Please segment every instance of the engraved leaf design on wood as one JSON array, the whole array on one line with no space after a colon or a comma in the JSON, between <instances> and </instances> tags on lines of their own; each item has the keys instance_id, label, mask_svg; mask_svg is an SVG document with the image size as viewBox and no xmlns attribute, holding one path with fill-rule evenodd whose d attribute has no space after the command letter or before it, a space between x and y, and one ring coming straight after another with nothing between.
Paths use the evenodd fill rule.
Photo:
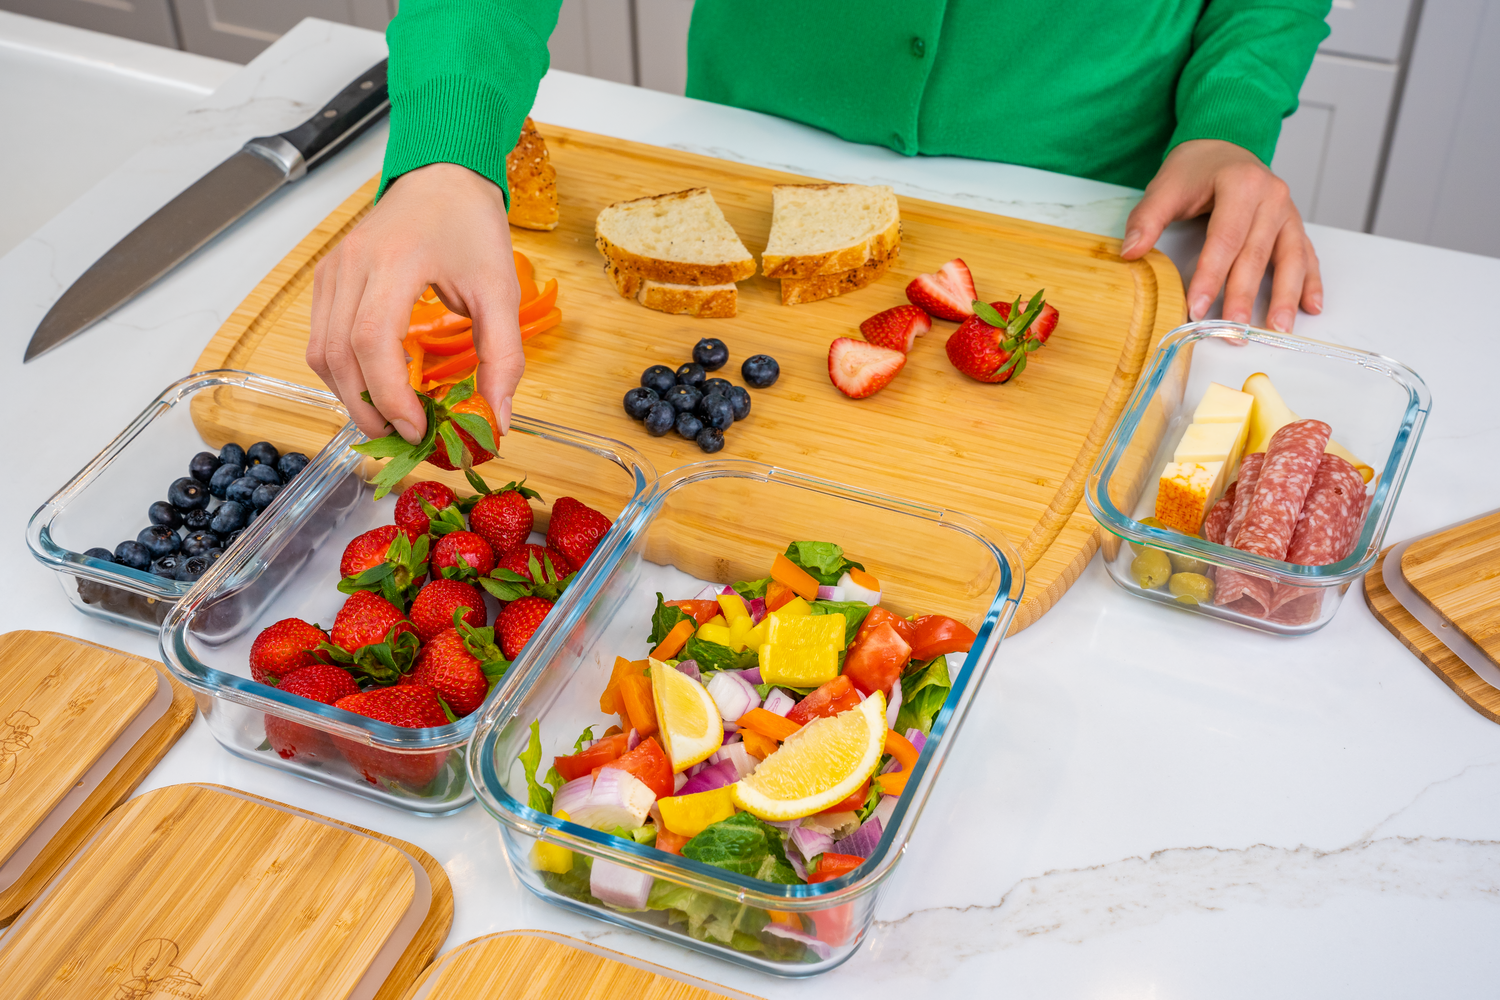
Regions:
<instances>
[{"instance_id":1,"label":"engraved leaf design on wood","mask_svg":"<svg viewBox=\"0 0 1500 1000\"><path fill-rule=\"evenodd\" d=\"M131 967L134 976L120 985L115 995L115 1000L142 1000L160 992L181 994L182 989L201 985L191 974L173 964L178 957L179 946L167 938L152 938L139 943L132 954Z\"/></svg>"}]
</instances>

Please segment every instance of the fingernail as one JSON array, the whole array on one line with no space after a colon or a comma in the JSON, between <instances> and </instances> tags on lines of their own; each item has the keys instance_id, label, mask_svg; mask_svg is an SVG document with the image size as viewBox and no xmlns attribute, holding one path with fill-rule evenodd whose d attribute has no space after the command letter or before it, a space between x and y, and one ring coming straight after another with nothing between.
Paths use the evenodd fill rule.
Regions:
<instances>
[{"instance_id":1,"label":"fingernail","mask_svg":"<svg viewBox=\"0 0 1500 1000\"><path fill-rule=\"evenodd\" d=\"M1268 321L1271 328L1278 332L1289 332L1292 323L1290 315L1284 311L1278 311L1271 316Z\"/></svg>"},{"instance_id":2,"label":"fingernail","mask_svg":"<svg viewBox=\"0 0 1500 1000\"><path fill-rule=\"evenodd\" d=\"M1207 313L1212 303L1212 299L1205 295L1200 295L1192 300L1190 307L1190 319L1195 322L1201 320Z\"/></svg>"},{"instance_id":3,"label":"fingernail","mask_svg":"<svg viewBox=\"0 0 1500 1000\"><path fill-rule=\"evenodd\" d=\"M512 412L512 397L506 397L501 403L499 412L497 416L502 436L506 435L509 431Z\"/></svg>"},{"instance_id":4,"label":"fingernail","mask_svg":"<svg viewBox=\"0 0 1500 1000\"><path fill-rule=\"evenodd\" d=\"M1121 256L1127 255L1135 249L1136 245L1141 240L1141 233L1137 230L1131 230L1126 232L1123 241L1121 251Z\"/></svg>"},{"instance_id":5,"label":"fingernail","mask_svg":"<svg viewBox=\"0 0 1500 1000\"><path fill-rule=\"evenodd\" d=\"M1323 297L1321 293L1313 295L1311 299L1311 312L1318 313L1322 311L1323 305Z\"/></svg>"},{"instance_id":6,"label":"fingernail","mask_svg":"<svg viewBox=\"0 0 1500 1000\"><path fill-rule=\"evenodd\" d=\"M420 438L417 434L413 425L410 422L400 419L392 421L392 425L398 434L408 442L414 444L419 442Z\"/></svg>"}]
</instances>

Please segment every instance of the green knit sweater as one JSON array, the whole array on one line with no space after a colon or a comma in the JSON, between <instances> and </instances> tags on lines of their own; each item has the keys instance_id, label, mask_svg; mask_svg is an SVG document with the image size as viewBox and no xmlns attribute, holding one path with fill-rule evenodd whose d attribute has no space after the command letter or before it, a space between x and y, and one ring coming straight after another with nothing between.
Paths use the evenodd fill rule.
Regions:
<instances>
[{"instance_id":1,"label":"green knit sweater","mask_svg":"<svg viewBox=\"0 0 1500 1000\"><path fill-rule=\"evenodd\" d=\"M812 0L695 0L688 46L688 96L777 115L822 128L851 142L879 144L908 155L953 155L1019 164L1138 187L1148 183L1168 150L1187 139L1214 138L1239 144L1269 164L1284 117L1297 108L1297 94L1325 28L1330 0L863 0L857 4ZM391 129L382 188L404 172L435 162L461 163L505 187L505 163L548 64L547 40L556 23L561 0L404 0L387 33L390 50Z\"/></svg>"}]
</instances>

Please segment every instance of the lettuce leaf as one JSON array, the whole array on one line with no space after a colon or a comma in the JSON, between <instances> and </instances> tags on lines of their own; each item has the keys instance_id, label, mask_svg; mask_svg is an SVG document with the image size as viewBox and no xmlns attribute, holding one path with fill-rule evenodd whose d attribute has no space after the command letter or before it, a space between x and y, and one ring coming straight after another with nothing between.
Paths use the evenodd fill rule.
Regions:
<instances>
[{"instance_id":1,"label":"lettuce leaf","mask_svg":"<svg viewBox=\"0 0 1500 1000\"><path fill-rule=\"evenodd\" d=\"M665 603L662 593L657 592L657 606L652 619L652 629L647 641L653 646L661 642L672 629L682 620L694 620L677 606L670 606Z\"/></svg>"},{"instance_id":2,"label":"lettuce leaf","mask_svg":"<svg viewBox=\"0 0 1500 1000\"><path fill-rule=\"evenodd\" d=\"M767 577L756 580L736 582L730 586L742 597L748 601L757 598L764 598L771 578Z\"/></svg>"},{"instance_id":3,"label":"lettuce leaf","mask_svg":"<svg viewBox=\"0 0 1500 1000\"><path fill-rule=\"evenodd\" d=\"M586 727L575 742L574 749L575 754L582 752L584 748L595 740L593 733L594 726L591 725Z\"/></svg>"},{"instance_id":4,"label":"lettuce leaf","mask_svg":"<svg viewBox=\"0 0 1500 1000\"><path fill-rule=\"evenodd\" d=\"M727 646L698 638L695 634L688 639L682 655L683 659L695 660L701 672L706 673L732 669L748 669L758 665L758 655L756 651L748 649L738 652Z\"/></svg>"},{"instance_id":5,"label":"lettuce leaf","mask_svg":"<svg viewBox=\"0 0 1500 1000\"><path fill-rule=\"evenodd\" d=\"M843 549L835 543L810 541L794 541L788 546L785 556L818 580L821 585L836 585L840 577L851 567L863 569L862 565L845 558Z\"/></svg>"},{"instance_id":6,"label":"lettuce leaf","mask_svg":"<svg viewBox=\"0 0 1500 1000\"><path fill-rule=\"evenodd\" d=\"M933 720L943 706L951 687L945 656L939 656L902 678L903 702L898 714L895 728L899 732L915 727L925 734L930 733Z\"/></svg>"},{"instance_id":7,"label":"lettuce leaf","mask_svg":"<svg viewBox=\"0 0 1500 1000\"><path fill-rule=\"evenodd\" d=\"M814 616L834 614L844 614L846 625L844 644L846 650L852 643L862 623L871 609L871 605L858 601L845 601L841 602L822 600L812 601L810 614Z\"/></svg>"},{"instance_id":8,"label":"lettuce leaf","mask_svg":"<svg viewBox=\"0 0 1500 1000\"><path fill-rule=\"evenodd\" d=\"M681 850L684 857L744 875L779 884L802 884L786 859L779 831L747 812L743 812L710 825L684 845Z\"/></svg>"},{"instance_id":9,"label":"lettuce leaf","mask_svg":"<svg viewBox=\"0 0 1500 1000\"><path fill-rule=\"evenodd\" d=\"M537 781L536 774L542 759L542 751L539 734L539 720L534 720L530 728L530 736L527 746L518 756L517 760L522 765L528 787L528 803L530 807L545 814L551 814L554 793Z\"/></svg>"}]
</instances>

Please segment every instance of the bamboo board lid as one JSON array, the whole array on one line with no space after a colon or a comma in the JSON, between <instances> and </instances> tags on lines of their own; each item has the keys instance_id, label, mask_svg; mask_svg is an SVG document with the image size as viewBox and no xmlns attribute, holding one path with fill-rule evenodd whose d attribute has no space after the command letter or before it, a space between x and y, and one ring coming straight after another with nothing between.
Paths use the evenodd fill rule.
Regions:
<instances>
[{"instance_id":1,"label":"bamboo board lid","mask_svg":"<svg viewBox=\"0 0 1500 1000\"><path fill-rule=\"evenodd\" d=\"M437 959L410 988L403 1000L474 1000L493 997L508 1000L609 1000L626 997L636 1000L755 1000L759 998L556 933L536 930L516 930L484 936L465 942Z\"/></svg>"},{"instance_id":2,"label":"bamboo board lid","mask_svg":"<svg viewBox=\"0 0 1500 1000\"><path fill-rule=\"evenodd\" d=\"M149 792L116 809L0 942L0 979L9 995L40 998L196 998L218 1000L273 998L377 1000L396 996L432 953L451 921L451 891L436 862L415 847L256 797L209 785L176 785Z\"/></svg>"},{"instance_id":3,"label":"bamboo board lid","mask_svg":"<svg viewBox=\"0 0 1500 1000\"><path fill-rule=\"evenodd\" d=\"M1407 548L1401 561L1401 569L1408 582L1449 623L1458 628L1494 662L1500 665L1500 510L1442 532L1416 541Z\"/></svg>"}]
</instances>

